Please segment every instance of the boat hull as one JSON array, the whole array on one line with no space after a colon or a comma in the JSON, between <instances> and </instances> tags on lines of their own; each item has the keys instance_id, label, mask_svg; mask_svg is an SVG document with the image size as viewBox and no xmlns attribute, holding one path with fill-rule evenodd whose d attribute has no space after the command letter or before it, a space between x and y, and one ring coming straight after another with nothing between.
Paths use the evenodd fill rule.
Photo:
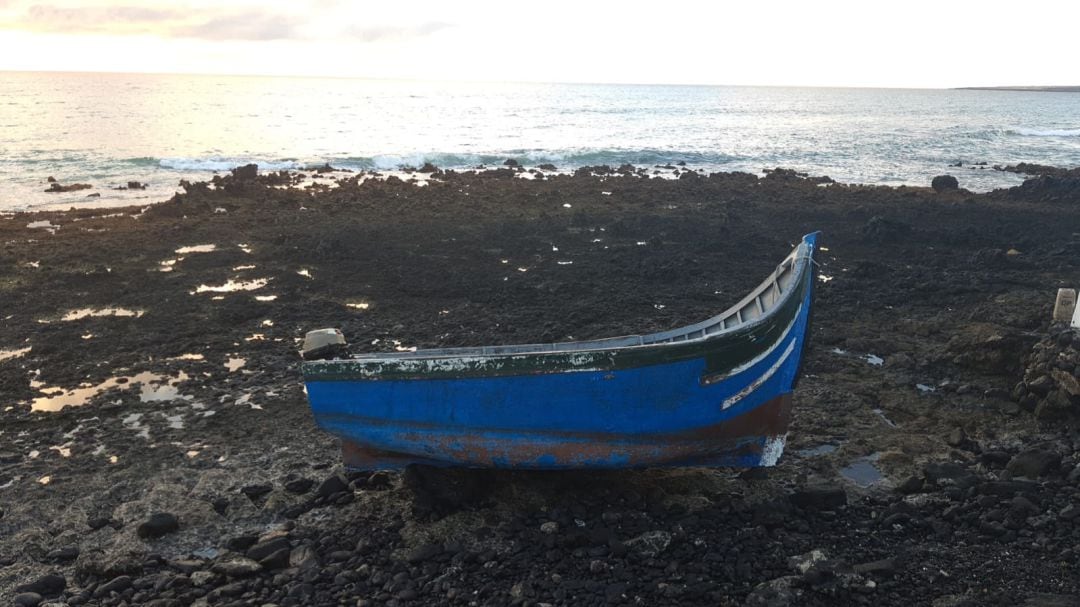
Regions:
<instances>
[{"instance_id":1,"label":"boat hull","mask_svg":"<svg viewBox=\"0 0 1080 607\"><path fill-rule=\"evenodd\" d=\"M370 366L341 360L305 364L308 396L318 425L342 439L345 464L354 469L396 469L412 463L446 466L534 469L633 468L661 466L717 466L750 467L774 465L782 452L791 412L791 397L806 341L814 282L813 265L808 263L789 299L774 314L744 331L693 342L587 353L537 355L511 363L459 364Z\"/></svg>"}]
</instances>

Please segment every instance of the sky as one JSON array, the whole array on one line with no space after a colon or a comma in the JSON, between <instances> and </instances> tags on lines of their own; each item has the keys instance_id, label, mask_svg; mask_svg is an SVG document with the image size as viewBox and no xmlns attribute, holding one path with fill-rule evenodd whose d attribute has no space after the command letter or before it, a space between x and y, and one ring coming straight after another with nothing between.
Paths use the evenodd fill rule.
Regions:
<instances>
[{"instance_id":1,"label":"sky","mask_svg":"<svg viewBox=\"0 0 1080 607\"><path fill-rule=\"evenodd\" d=\"M1080 2L1052 0L962 2L953 0L890 2L863 0L680 2L675 4L595 1L495 2L296 0L172 0L0 0L0 70L133 72L355 77L432 80L899 87L949 88L963 86L1080 84L1074 29L1080 20Z\"/></svg>"}]
</instances>

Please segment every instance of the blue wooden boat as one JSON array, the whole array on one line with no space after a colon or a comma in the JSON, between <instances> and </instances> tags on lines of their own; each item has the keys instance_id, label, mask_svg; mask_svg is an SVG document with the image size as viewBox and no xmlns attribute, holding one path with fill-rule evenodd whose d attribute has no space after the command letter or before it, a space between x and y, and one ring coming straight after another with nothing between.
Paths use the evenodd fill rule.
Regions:
<instances>
[{"instance_id":1,"label":"blue wooden boat","mask_svg":"<svg viewBox=\"0 0 1080 607\"><path fill-rule=\"evenodd\" d=\"M815 234L807 235L756 289L722 314L693 325L660 333L578 342L420 350L413 352L365 354L303 363L307 392L317 424L342 439L346 466L364 470L400 468L411 463L446 466L534 469L621 468L664 466L718 466L749 467L774 465L782 453L790 417L791 397L807 337L815 277Z\"/></svg>"}]
</instances>

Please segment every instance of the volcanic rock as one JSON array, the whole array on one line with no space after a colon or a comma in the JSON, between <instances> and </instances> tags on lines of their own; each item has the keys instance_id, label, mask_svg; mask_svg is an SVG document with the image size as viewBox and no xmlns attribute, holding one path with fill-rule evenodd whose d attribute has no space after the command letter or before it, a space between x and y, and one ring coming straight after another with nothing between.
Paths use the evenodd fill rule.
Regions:
<instances>
[{"instance_id":1,"label":"volcanic rock","mask_svg":"<svg viewBox=\"0 0 1080 607\"><path fill-rule=\"evenodd\" d=\"M140 538L147 539L155 539L176 531L179 527L179 523L177 517L170 513L156 513L137 527L137 534Z\"/></svg>"},{"instance_id":2,"label":"volcanic rock","mask_svg":"<svg viewBox=\"0 0 1080 607\"><path fill-rule=\"evenodd\" d=\"M950 175L940 175L933 178L931 186L935 192L941 193L947 191L956 190L960 187L957 179Z\"/></svg>"}]
</instances>

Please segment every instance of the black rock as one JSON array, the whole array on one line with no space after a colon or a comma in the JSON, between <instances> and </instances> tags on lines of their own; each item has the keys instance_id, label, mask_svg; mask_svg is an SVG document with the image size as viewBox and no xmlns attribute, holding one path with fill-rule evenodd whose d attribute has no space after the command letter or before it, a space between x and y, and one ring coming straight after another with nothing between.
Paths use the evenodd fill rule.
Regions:
<instances>
[{"instance_id":1,"label":"black rock","mask_svg":"<svg viewBox=\"0 0 1080 607\"><path fill-rule=\"evenodd\" d=\"M304 494L310 491L314 484L314 480L307 478L300 478L298 479L291 480L285 483L284 487L288 492L296 494Z\"/></svg>"},{"instance_id":2,"label":"black rock","mask_svg":"<svg viewBox=\"0 0 1080 607\"><path fill-rule=\"evenodd\" d=\"M109 518L105 517L90 518L87 523L89 527L93 530L98 530L106 526L110 525L111 521Z\"/></svg>"},{"instance_id":3,"label":"black rock","mask_svg":"<svg viewBox=\"0 0 1080 607\"><path fill-rule=\"evenodd\" d=\"M116 577L108 582L99 586L94 590L93 597L98 598L108 597L113 592L120 593L132 586L132 578L126 575Z\"/></svg>"},{"instance_id":4,"label":"black rock","mask_svg":"<svg viewBox=\"0 0 1080 607\"><path fill-rule=\"evenodd\" d=\"M950 175L940 175L933 178L931 185L935 192L941 193L942 192L952 190L957 190L959 186L958 180L954 177Z\"/></svg>"},{"instance_id":5,"label":"black rock","mask_svg":"<svg viewBox=\"0 0 1080 607\"><path fill-rule=\"evenodd\" d=\"M244 552L253 546L258 542L258 535L246 534L245 535L237 536L230 538L226 543L226 548L236 552Z\"/></svg>"},{"instance_id":6,"label":"black rock","mask_svg":"<svg viewBox=\"0 0 1080 607\"><path fill-rule=\"evenodd\" d=\"M924 486L924 480L920 476L912 475L896 487L896 492L906 495L917 493L923 490Z\"/></svg>"},{"instance_id":7,"label":"black rock","mask_svg":"<svg viewBox=\"0 0 1080 607\"><path fill-rule=\"evenodd\" d=\"M1034 448L1022 452L1013 457L1007 465L1006 470L1015 477L1038 478L1059 468L1061 461L1061 454L1048 449Z\"/></svg>"},{"instance_id":8,"label":"black rock","mask_svg":"<svg viewBox=\"0 0 1080 607\"><path fill-rule=\"evenodd\" d=\"M229 500L224 497L220 497L214 499L211 503L214 510L220 515L224 516L228 508L229 504Z\"/></svg>"},{"instance_id":9,"label":"black rock","mask_svg":"<svg viewBox=\"0 0 1080 607\"><path fill-rule=\"evenodd\" d=\"M346 491L349 488L347 482L336 473L323 481L316 490L316 496L325 498L340 492Z\"/></svg>"},{"instance_id":10,"label":"black rock","mask_svg":"<svg viewBox=\"0 0 1080 607\"><path fill-rule=\"evenodd\" d=\"M37 607L42 602L43 598L40 594L33 592L18 593L14 598L14 605L17 607Z\"/></svg>"},{"instance_id":11,"label":"black rock","mask_svg":"<svg viewBox=\"0 0 1080 607\"><path fill-rule=\"evenodd\" d=\"M288 567L291 550L288 547L277 551L259 560L259 564L266 570L273 570Z\"/></svg>"},{"instance_id":12,"label":"black rock","mask_svg":"<svg viewBox=\"0 0 1080 607\"><path fill-rule=\"evenodd\" d=\"M927 481L934 484L951 484L964 489L975 485L978 481L977 475L960 464L952 462L942 462L929 464L924 467L924 474Z\"/></svg>"},{"instance_id":13,"label":"black rock","mask_svg":"<svg viewBox=\"0 0 1080 607\"><path fill-rule=\"evenodd\" d=\"M419 563L430 559L442 553L444 547L440 544L427 544L418 547L408 554L407 559L409 563Z\"/></svg>"},{"instance_id":14,"label":"black rock","mask_svg":"<svg viewBox=\"0 0 1080 607\"><path fill-rule=\"evenodd\" d=\"M177 517L170 513L157 513L152 515L149 519L140 524L137 529L137 534L140 538L147 539L152 539L161 537L169 533L175 532L179 527L179 523Z\"/></svg>"},{"instance_id":15,"label":"black rock","mask_svg":"<svg viewBox=\"0 0 1080 607\"><path fill-rule=\"evenodd\" d=\"M61 548L55 549L46 554L46 559L50 561L69 561L78 557L79 553L78 547L74 546L69 546Z\"/></svg>"},{"instance_id":16,"label":"black rock","mask_svg":"<svg viewBox=\"0 0 1080 607\"><path fill-rule=\"evenodd\" d=\"M797 507L805 509L811 509L830 510L843 506L847 504L847 496L843 489L837 488L807 488L795 492L788 497L791 503Z\"/></svg>"},{"instance_id":17,"label":"black rock","mask_svg":"<svg viewBox=\"0 0 1080 607\"><path fill-rule=\"evenodd\" d=\"M66 588L67 584L65 577L57 574L47 574L32 582L18 586L13 590L17 593L36 593L45 596L52 596L59 595Z\"/></svg>"},{"instance_id":18,"label":"black rock","mask_svg":"<svg viewBox=\"0 0 1080 607\"><path fill-rule=\"evenodd\" d=\"M896 569L896 564L894 560L890 558L880 560L861 564L854 565L853 569L855 573L861 574L872 573L886 574L893 573Z\"/></svg>"},{"instance_id":19,"label":"black rock","mask_svg":"<svg viewBox=\"0 0 1080 607\"><path fill-rule=\"evenodd\" d=\"M237 167L231 170L232 176L235 179L239 181L244 180L254 180L258 174L258 164L248 164L243 166Z\"/></svg>"},{"instance_id":20,"label":"black rock","mask_svg":"<svg viewBox=\"0 0 1080 607\"><path fill-rule=\"evenodd\" d=\"M984 482L979 485L979 493L986 495L1008 496L1018 493L1032 491L1038 488L1038 484L1030 481L1004 480L997 480Z\"/></svg>"},{"instance_id":21,"label":"black rock","mask_svg":"<svg viewBox=\"0 0 1080 607\"><path fill-rule=\"evenodd\" d=\"M273 488L271 484L254 484L243 487L240 491L249 498L253 502L264 495L271 492Z\"/></svg>"},{"instance_id":22,"label":"black rock","mask_svg":"<svg viewBox=\"0 0 1080 607\"><path fill-rule=\"evenodd\" d=\"M290 543L288 537L277 537L263 542L260 542L250 547L246 552L247 557L256 561L260 561L277 552L283 550L287 551L291 549Z\"/></svg>"}]
</instances>

